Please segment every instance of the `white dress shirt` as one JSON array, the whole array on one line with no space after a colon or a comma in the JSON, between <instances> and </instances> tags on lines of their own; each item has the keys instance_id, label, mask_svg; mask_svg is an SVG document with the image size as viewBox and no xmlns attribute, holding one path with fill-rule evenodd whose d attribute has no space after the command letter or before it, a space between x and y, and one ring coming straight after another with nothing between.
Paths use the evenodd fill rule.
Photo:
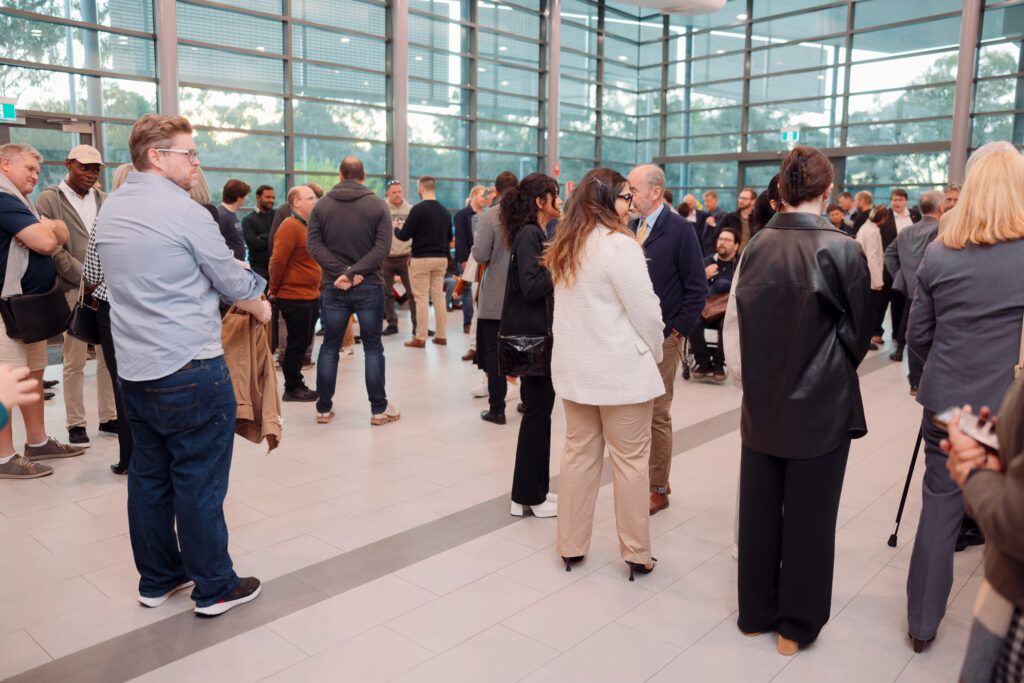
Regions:
<instances>
[{"instance_id":1,"label":"white dress shirt","mask_svg":"<svg viewBox=\"0 0 1024 683\"><path fill-rule=\"evenodd\" d=\"M66 177L58 186L60 190L68 200L79 216L86 230L91 234L94 228L95 221L98 211L97 203L95 195L96 190L91 186L84 197L80 197L67 183Z\"/></svg>"}]
</instances>

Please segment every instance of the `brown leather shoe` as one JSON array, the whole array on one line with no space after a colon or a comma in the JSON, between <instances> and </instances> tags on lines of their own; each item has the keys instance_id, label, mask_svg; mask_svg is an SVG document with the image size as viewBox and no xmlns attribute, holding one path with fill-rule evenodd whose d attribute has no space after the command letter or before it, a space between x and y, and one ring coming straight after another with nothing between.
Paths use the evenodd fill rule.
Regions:
<instances>
[{"instance_id":1,"label":"brown leather shoe","mask_svg":"<svg viewBox=\"0 0 1024 683\"><path fill-rule=\"evenodd\" d=\"M655 493L650 493L650 501L649 514L652 515L665 508L669 507L669 500L667 494Z\"/></svg>"},{"instance_id":2,"label":"brown leather shoe","mask_svg":"<svg viewBox=\"0 0 1024 683\"><path fill-rule=\"evenodd\" d=\"M798 642L789 639L779 634L778 637L778 643L777 648L779 653L785 656L792 656L798 651L800 646Z\"/></svg>"},{"instance_id":3,"label":"brown leather shoe","mask_svg":"<svg viewBox=\"0 0 1024 683\"><path fill-rule=\"evenodd\" d=\"M441 345L443 346L447 344L446 338L433 337L432 342L437 345Z\"/></svg>"},{"instance_id":4,"label":"brown leather shoe","mask_svg":"<svg viewBox=\"0 0 1024 683\"><path fill-rule=\"evenodd\" d=\"M474 360L475 356L475 350L471 349L460 358L464 361L470 361Z\"/></svg>"},{"instance_id":5,"label":"brown leather shoe","mask_svg":"<svg viewBox=\"0 0 1024 683\"><path fill-rule=\"evenodd\" d=\"M417 348L421 348L425 347L425 342L426 341L414 338L405 342L404 346L408 347Z\"/></svg>"}]
</instances>

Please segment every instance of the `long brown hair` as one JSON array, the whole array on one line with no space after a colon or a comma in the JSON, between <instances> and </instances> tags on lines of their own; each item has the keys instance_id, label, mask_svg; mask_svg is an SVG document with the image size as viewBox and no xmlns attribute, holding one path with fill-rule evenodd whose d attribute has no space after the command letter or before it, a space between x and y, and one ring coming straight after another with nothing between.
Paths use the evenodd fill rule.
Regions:
<instances>
[{"instance_id":1,"label":"long brown hair","mask_svg":"<svg viewBox=\"0 0 1024 683\"><path fill-rule=\"evenodd\" d=\"M573 286L586 241L596 226L602 225L614 231L631 234L621 222L615 208L616 197L627 184L627 179L612 168L595 168L586 174L567 202L567 207L554 237L542 255L541 263L551 271L554 284L563 284L567 287Z\"/></svg>"}]
</instances>

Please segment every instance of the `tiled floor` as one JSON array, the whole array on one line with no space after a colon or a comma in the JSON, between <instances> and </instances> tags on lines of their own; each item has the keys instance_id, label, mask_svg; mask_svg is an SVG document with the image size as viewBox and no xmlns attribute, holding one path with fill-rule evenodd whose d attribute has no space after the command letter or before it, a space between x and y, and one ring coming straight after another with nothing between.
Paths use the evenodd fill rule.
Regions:
<instances>
[{"instance_id":1,"label":"tiled floor","mask_svg":"<svg viewBox=\"0 0 1024 683\"><path fill-rule=\"evenodd\" d=\"M106 469L116 458L116 440L99 434L85 456L55 463L54 477L0 484L0 632L0 678L82 680L202 681L216 675L236 681L547 681L930 681L955 679L965 648L973 602L981 577L981 550L958 554L949 612L931 649L915 656L905 640L905 579L920 503L920 465L907 504L897 549L887 547L921 412L906 391L905 368L873 353L861 373L870 433L853 444L840 511L832 618L815 645L788 659L777 654L772 636L745 638L736 631L735 562L730 557L739 455L737 388L677 380L673 414L677 438L671 507L651 519L658 570L629 584L617 550L610 483L600 492L592 550L583 564L566 574L554 550L554 519L511 519L506 513L519 417L510 404L508 426L498 427L476 418L487 402L468 395L478 375L461 357L468 339L457 331L462 318L450 315L450 346L406 349L404 334L385 338L389 397L403 410L400 422L371 428L362 375L362 354L341 362L336 420L328 426L314 424L311 404L286 403L283 445L269 456L261 446L237 440L226 509L236 570L269 582L261 599L210 622L192 618L185 594L152 611L135 603L136 577L127 534L125 481ZM61 386L45 411L50 434L65 436ZM557 474L564 431L563 410L555 405L551 473ZM165 656L153 634L203 645ZM115 655L142 643L143 661ZM20 418L15 419L15 443L21 443ZM51 366L46 377L60 378L60 368Z\"/></svg>"}]
</instances>

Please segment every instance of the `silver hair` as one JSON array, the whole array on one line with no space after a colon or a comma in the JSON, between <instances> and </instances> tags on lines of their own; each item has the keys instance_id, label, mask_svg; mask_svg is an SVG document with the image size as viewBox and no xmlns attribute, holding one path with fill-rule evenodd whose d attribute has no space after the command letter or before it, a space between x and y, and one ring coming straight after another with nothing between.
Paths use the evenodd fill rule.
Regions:
<instances>
[{"instance_id":1,"label":"silver hair","mask_svg":"<svg viewBox=\"0 0 1024 683\"><path fill-rule=\"evenodd\" d=\"M32 156L39 162L43 162L43 157L35 148L30 145L22 143L10 143L0 146L0 159L5 159L12 162L26 155Z\"/></svg>"},{"instance_id":2,"label":"silver hair","mask_svg":"<svg viewBox=\"0 0 1024 683\"><path fill-rule=\"evenodd\" d=\"M924 215L933 214L939 211L944 199L944 193L937 190L934 190L923 193L919 198L918 203L920 212Z\"/></svg>"},{"instance_id":3,"label":"silver hair","mask_svg":"<svg viewBox=\"0 0 1024 683\"><path fill-rule=\"evenodd\" d=\"M944 188L943 192L948 193L954 191L958 192L962 191L962 185L959 183L948 183Z\"/></svg>"}]
</instances>

